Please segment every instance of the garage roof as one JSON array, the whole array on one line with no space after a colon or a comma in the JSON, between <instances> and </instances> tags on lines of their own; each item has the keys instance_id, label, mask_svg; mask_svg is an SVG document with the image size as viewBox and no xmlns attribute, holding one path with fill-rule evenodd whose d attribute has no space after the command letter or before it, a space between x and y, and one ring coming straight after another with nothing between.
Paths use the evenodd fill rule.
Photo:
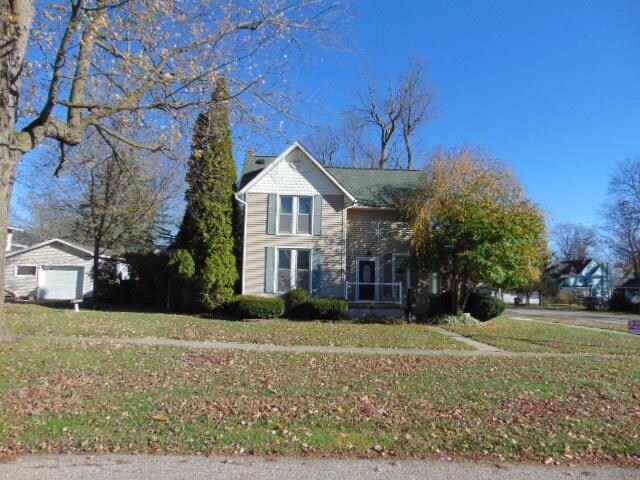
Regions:
<instances>
[{"instance_id":1,"label":"garage roof","mask_svg":"<svg viewBox=\"0 0 640 480\"><path fill-rule=\"evenodd\" d=\"M86 255L93 256L93 252L87 248L70 242L59 238L54 238L28 247L14 252L8 253L5 258L10 258L15 257L27 252L52 244L59 243ZM110 256L106 255L101 255L100 258L111 258Z\"/></svg>"}]
</instances>

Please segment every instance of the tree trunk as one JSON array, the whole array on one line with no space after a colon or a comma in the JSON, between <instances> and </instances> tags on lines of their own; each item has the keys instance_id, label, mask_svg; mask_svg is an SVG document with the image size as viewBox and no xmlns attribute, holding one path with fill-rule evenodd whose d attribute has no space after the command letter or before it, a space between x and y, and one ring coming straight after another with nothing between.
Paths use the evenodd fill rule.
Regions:
<instances>
[{"instance_id":1,"label":"tree trunk","mask_svg":"<svg viewBox=\"0 0 640 480\"><path fill-rule=\"evenodd\" d=\"M99 264L100 248L100 244L97 242L94 243L93 260L93 270L92 274L93 278L92 291L92 307L97 309L98 299L98 290L99 270L100 266Z\"/></svg>"},{"instance_id":2,"label":"tree trunk","mask_svg":"<svg viewBox=\"0 0 640 480\"><path fill-rule=\"evenodd\" d=\"M17 110L21 86L21 74L30 31L34 15L34 10L32 0L0 0L0 162L0 294L0 339L8 337L8 330L5 319L3 306L5 282L4 274L6 242L10 201L17 168L24 151L18 148L19 143L15 129Z\"/></svg>"},{"instance_id":3,"label":"tree trunk","mask_svg":"<svg viewBox=\"0 0 640 480\"><path fill-rule=\"evenodd\" d=\"M384 169L385 168L389 158L388 146L388 142L386 142L383 138L381 141L381 146L379 163L379 167L380 169Z\"/></svg>"},{"instance_id":4,"label":"tree trunk","mask_svg":"<svg viewBox=\"0 0 640 480\"><path fill-rule=\"evenodd\" d=\"M463 308L463 299L462 284L458 279L452 282L451 288L452 300L451 309L450 313L454 315L458 315L462 314Z\"/></svg>"},{"instance_id":5,"label":"tree trunk","mask_svg":"<svg viewBox=\"0 0 640 480\"><path fill-rule=\"evenodd\" d=\"M411 144L411 136L405 131L403 131L403 134L404 140L407 156L407 170L411 170L413 167L414 158L412 145Z\"/></svg>"},{"instance_id":6,"label":"tree trunk","mask_svg":"<svg viewBox=\"0 0 640 480\"><path fill-rule=\"evenodd\" d=\"M7 235L9 208L12 190L18 163L21 156L14 152L10 151L5 142L6 132L3 121L0 115L0 292L2 295L0 298L0 341L5 338L8 338L9 334L4 315L4 310L3 306L5 294L5 251Z\"/></svg>"}]
</instances>

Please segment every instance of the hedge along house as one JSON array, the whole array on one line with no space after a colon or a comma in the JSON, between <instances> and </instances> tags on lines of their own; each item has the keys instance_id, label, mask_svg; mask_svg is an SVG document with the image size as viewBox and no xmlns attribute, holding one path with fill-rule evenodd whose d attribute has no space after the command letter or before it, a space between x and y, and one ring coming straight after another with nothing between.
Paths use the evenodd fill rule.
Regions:
<instances>
[{"instance_id":1,"label":"hedge along house","mask_svg":"<svg viewBox=\"0 0 640 480\"><path fill-rule=\"evenodd\" d=\"M437 288L430 275L419 273L410 258L411 233L408 224L401 220L397 207L398 197L417 187L422 172L413 170L389 170L354 168L324 167L297 141L278 156L248 154L244 165L237 198L243 209L243 238L242 293L256 295L278 295L295 288L302 288L317 296L335 296L349 299L351 315L367 314L373 310L380 314L396 315L402 313L408 288L418 288L418 303L424 303L428 292Z\"/></svg>"}]
</instances>

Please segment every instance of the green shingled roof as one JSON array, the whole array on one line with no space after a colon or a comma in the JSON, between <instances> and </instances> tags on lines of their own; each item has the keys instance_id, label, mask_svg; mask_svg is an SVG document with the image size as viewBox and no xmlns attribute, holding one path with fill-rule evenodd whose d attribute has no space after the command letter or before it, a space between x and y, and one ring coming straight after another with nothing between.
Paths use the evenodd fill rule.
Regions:
<instances>
[{"instance_id":1,"label":"green shingled roof","mask_svg":"<svg viewBox=\"0 0 640 480\"><path fill-rule=\"evenodd\" d=\"M359 206L372 207L397 207L397 196L418 186L419 180L422 172L418 170L386 170L366 168L326 167L326 169L342 187L355 197ZM278 157L274 155L247 155L242 172L241 187L245 185L270 163Z\"/></svg>"},{"instance_id":2,"label":"green shingled roof","mask_svg":"<svg viewBox=\"0 0 640 480\"><path fill-rule=\"evenodd\" d=\"M397 207L397 196L417 187L422 171L412 170L391 170L356 168L330 167L326 169L351 195L355 197L359 206L374 207Z\"/></svg>"},{"instance_id":3,"label":"green shingled roof","mask_svg":"<svg viewBox=\"0 0 640 480\"><path fill-rule=\"evenodd\" d=\"M278 157L275 155L247 155L243 166L241 178L239 186L241 188L254 178L257 174L274 160Z\"/></svg>"}]
</instances>

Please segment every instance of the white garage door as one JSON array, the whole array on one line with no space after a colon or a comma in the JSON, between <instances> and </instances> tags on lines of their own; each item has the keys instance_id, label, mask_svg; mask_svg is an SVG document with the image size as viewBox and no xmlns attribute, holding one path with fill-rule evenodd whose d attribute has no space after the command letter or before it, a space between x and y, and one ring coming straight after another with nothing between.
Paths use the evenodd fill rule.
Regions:
<instances>
[{"instance_id":1,"label":"white garage door","mask_svg":"<svg viewBox=\"0 0 640 480\"><path fill-rule=\"evenodd\" d=\"M38 298L50 300L69 300L82 298L82 290L84 271L84 267L73 267L67 266L63 267L43 266L40 272L39 283Z\"/></svg>"}]
</instances>

